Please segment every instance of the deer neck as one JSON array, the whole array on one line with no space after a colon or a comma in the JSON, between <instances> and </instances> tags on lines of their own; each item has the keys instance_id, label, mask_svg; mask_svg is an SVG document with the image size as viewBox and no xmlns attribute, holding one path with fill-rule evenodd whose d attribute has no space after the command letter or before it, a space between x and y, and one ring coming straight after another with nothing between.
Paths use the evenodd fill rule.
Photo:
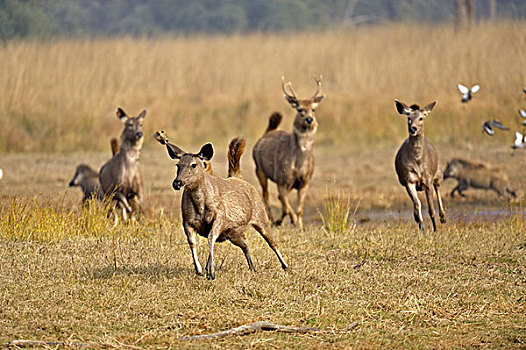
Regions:
<instances>
[{"instance_id":1,"label":"deer neck","mask_svg":"<svg viewBox=\"0 0 526 350\"><path fill-rule=\"evenodd\" d=\"M197 212L201 214L205 212L206 204L211 200L211 191L209 187L206 179L207 175L203 173L203 176L197 181L191 184L187 184L185 187L185 191L188 195L193 205Z\"/></svg>"},{"instance_id":2,"label":"deer neck","mask_svg":"<svg viewBox=\"0 0 526 350\"><path fill-rule=\"evenodd\" d=\"M424 140L424 136L425 135L422 134L414 136L409 136L409 146L412 151L412 155L414 156L415 160L419 160L423 159L424 155L425 144Z\"/></svg>"},{"instance_id":3,"label":"deer neck","mask_svg":"<svg viewBox=\"0 0 526 350\"><path fill-rule=\"evenodd\" d=\"M121 140L120 153L124 154L127 161L131 161L134 162L139 161L140 155L140 151L142 147L142 141L140 142L132 142L129 140Z\"/></svg>"},{"instance_id":4,"label":"deer neck","mask_svg":"<svg viewBox=\"0 0 526 350\"><path fill-rule=\"evenodd\" d=\"M294 143L296 146L300 154L309 155L313 153L313 149L314 141L315 130L307 133L301 133L296 130L295 129L293 134L294 138Z\"/></svg>"}]
</instances>

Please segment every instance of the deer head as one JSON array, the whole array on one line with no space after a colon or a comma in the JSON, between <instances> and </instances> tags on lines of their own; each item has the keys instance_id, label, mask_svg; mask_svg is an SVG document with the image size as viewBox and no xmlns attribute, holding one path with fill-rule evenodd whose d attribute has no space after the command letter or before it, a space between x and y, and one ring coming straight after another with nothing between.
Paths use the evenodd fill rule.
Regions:
<instances>
[{"instance_id":1,"label":"deer head","mask_svg":"<svg viewBox=\"0 0 526 350\"><path fill-rule=\"evenodd\" d=\"M395 99L395 102L398 113L407 116L408 120L408 131L410 136L416 136L424 134L424 120L429 114L437 103L437 100L431 103L421 109L418 105L414 104L415 105L407 106L406 104Z\"/></svg>"},{"instance_id":2,"label":"deer head","mask_svg":"<svg viewBox=\"0 0 526 350\"><path fill-rule=\"evenodd\" d=\"M172 185L175 190L179 190L183 187L194 188L198 187L204 176L206 167L205 162L210 161L213 156L214 152L212 144L210 143L205 144L198 153L194 154L185 152L177 146L167 143L168 154L173 159L178 159L176 177Z\"/></svg>"},{"instance_id":3,"label":"deer head","mask_svg":"<svg viewBox=\"0 0 526 350\"><path fill-rule=\"evenodd\" d=\"M130 145L134 148L139 149L142 147L143 139L143 134L142 130L143 124L143 120L146 114L146 110L144 110L136 117L129 117L126 113L122 108L118 107L116 113L118 118L124 125L124 129L121 134L121 147L126 145Z\"/></svg>"},{"instance_id":4,"label":"deer head","mask_svg":"<svg viewBox=\"0 0 526 350\"><path fill-rule=\"evenodd\" d=\"M325 98L325 94L321 94L321 87L322 77L315 77L317 89L313 96L309 99L299 100L292 86L292 82L285 83L284 77L282 77L282 89L286 100L297 112L294 122L294 132L300 134L315 133L317 129L318 125L315 115L315 111L321 102Z\"/></svg>"}]
</instances>

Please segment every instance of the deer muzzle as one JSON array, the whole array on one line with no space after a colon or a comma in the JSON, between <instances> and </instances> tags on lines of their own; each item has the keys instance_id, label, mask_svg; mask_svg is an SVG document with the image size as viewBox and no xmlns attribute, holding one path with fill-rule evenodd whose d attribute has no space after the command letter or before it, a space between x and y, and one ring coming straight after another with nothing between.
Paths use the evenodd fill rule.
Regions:
<instances>
[{"instance_id":1,"label":"deer muzzle","mask_svg":"<svg viewBox=\"0 0 526 350\"><path fill-rule=\"evenodd\" d=\"M180 180L175 179L173 182L172 186L176 191L181 189L184 185L183 184Z\"/></svg>"}]
</instances>

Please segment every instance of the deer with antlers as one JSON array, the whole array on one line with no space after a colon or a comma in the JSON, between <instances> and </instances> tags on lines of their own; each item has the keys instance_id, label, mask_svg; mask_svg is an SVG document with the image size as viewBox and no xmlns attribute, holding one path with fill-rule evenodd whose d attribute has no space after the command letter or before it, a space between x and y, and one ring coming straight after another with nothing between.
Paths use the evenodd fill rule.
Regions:
<instances>
[{"instance_id":1,"label":"deer with antlers","mask_svg":"<svg viewBox=\"0 0 526 350\"><path fill-rule=\"evenodd\" d=\"M298 99L290 81L286 84L282 76L282 89L285 100L297 111L293 126L293 131L276 130L282 119L281 113L275 112L269 117L269 123L264 135L259 139L253 149L253 156L256 166L256 174L262 187L263 197L268 214L272 221L271 211L269 206L268 179L276 183L282 208L282 213L280 218L273 223L280 225L285 217L289 215L293 225L303 228L303 213L306 193L314 170L314 157L313 150L314 140L318 125L315 114L316 109L324 98L326 94L321 94L321 88L322 76L315 78L317 89L313 96L309 99ZM292 189L297 189L298 199L297 213L292 209L288 196Z\"/></svg>"},{"instance_id":2,"label":"deer with antlers","mask_svg":"<svg viewBox=\"0 0 526 350\"><path fill-rule=\"evenodd\" d=\"M418 224L420 229L425 233L425 228L422 215L422 207L417 192L420 191L425 191L428 207L428 211L432 221L434 231L436 231L435 212L433 205L433 196L432 187L435 190L438 202L440 219L442 223L446 223L446 218L439 190L440 182L440 175L438 171L438 154L435 148L424 136L424 120L431 112L437 102L435 101L421 109L418 105L407 106L406 104L395 99L396 108L399 114L407 116L409 137L403 143L396 155L395 160L395 166L400 184L405 187L414 205L414 219Z\"/></svg>"}]
</instances>

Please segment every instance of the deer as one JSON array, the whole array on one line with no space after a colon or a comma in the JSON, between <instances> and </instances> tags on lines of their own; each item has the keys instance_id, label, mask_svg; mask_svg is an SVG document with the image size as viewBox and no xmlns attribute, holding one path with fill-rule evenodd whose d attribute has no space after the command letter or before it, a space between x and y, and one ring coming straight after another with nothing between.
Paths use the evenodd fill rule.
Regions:
<instances>
[{"instance_id":1,"label":"deer","mask_svg":"<svg viewBox=\"0 0 526 350\"><path fill-rule=\"evenodd\" d=\"M156 137L159 142L167 147L169 156L173 159L178 160L176 176L172 184L173 189L177 191L184 187L181 204L183 227L192 255L195 270L198 275L202 275L203 271L198 259L196 248L196 233L208 239L208 258L205 268L207 279L215 280L214 251L214 244L228 240L242 250L251 271L256 271L251 257L249 248L245 241L244 233L249 226L253 227L264 239L276 255L284 271L288 267L281 254L277 244L271 235L271 224L266 212L265 206L255 187L244 180L236 176L240 174L240 157L244 150L245 140L241 138L236 138L231 141L228 154L229 166L229 174L234 175L225 179L209 174L205 171L205 162L209 162L213 156L214 150L212 144L208 143L202 146L198 153L188 153L175 145Z\"/></svg>"},{"instance_id":2,"label":"deer","mask_svg":"<svg viewBox=\"0 0 526 350\"><path fill-rule=\"evenodd\" d=\"M91 199L96 199L100 201L102 200L104 194L101 188L99 179L99 175L97 171L96 171L88 165L84 164L81 164L77 166L75 174L69 184L69 187L74 187L79 186L83 193L82 203L85 204ZM112 154L113 157L119 150L119 144L117 138L111 138L110 143Z\"/></svg>"},{"instance_id":3,"label":"deer","mask_svg":"<svg viewBox=\"0 0 526 350\"><path fill-rule=\"evenodd\" d=\"M136 213L142 200L143 183L141 171L139 165L140 152L143 144L144 139L142 129L146 111L145 109L137 117L129 117L122 108L118 107L116 113L118 119L125 125L120 137L120 147L115 147L112 141L112 150L119 150L111 159L102 166L99 172L99 178L102 189L105 195L115 201L112 210L116 215L116 206L120 207L122 210L123 221L128 221L128 212L134 222Z\"/></svg>"},{"instance_id":4,"label":"deer","mask_svg":"<svg viewBox=\"0 0 526 350\"><path fill-rule=\"evenodd\" d=\"M314 140L318 127L315 111L326 95L321 93L322 76L315 78L317 89L313 96L308 99L298 99L291 82L286 83L282 76L282 89L285 99L296 112L292 132L277 129L283 117L281 113L275 112L270 116L268 126L263 136L258 140L253 149L253 157L256 167L256 174L262 188L263 198L267 212L271 221L273 221L269 204L268 179L277 184L278 195L282 208L282 213L280 218L274 221L275 225L279 226L288 214L293 225L303 230L303 214L306 194L314 171ZM296 189L298 198L297 213L295 213L289 201L288 196L292 189Z\"/></svg>"},{"instance_id":5,"label":"deer","mask_svg":"<svg viewBox=\"0 0 526 350\"><path fill-rule=\"evenodd\" d=\"M415 104L409 107L406 104L395 99L396 108L399 114L407 116L409 137L403 143L396 154L395 161L396 172L400 183L406 190L413 203L414 209L414 218L422 232L426 232L424 223L423 221L421 203L418 197L418 191L425 191L428 207L428 211L432 221L433 229L436 233L435 211L433 205L433 194L431 186L435 190L438 202L440 221L442 223L446 223L446 217L439 190L440 184L440 175L438 172L438 154L435 148L424 136L424 120L430 113L438 101L432 102L421 109Z\"/></svg>"},{"instance_id":6,"label":"deer","mask_svg":"<svg viewBox=\"0 0 526 350\"><path fill-rule=\"evenodd\" d=\"M101 189L99 180L98 173L88 165L84 164L81 164L77 166L75 174L69 184L69 187L80 186L82 190L83 194L82 202L85 204L91 199L103 200L103 193Z\"/></svg>"},{"instance_id":7,"label":"deer","mask_svg":"<svg viewBox=\"0 0 526 350\"><path fill-rule=\"evenodd\" d=\"M506 197L509 199L517 197L516 193L510 187L510 183L509 178L506 173L502 169L489 166L488 164L470 161L465 159L453 158L447 164L443 176L443 180L450 178L456 179L458 182L457 186L453 189L450 195L453 199L456 191L461 197L465 198L467 196L462 192L471 187L477 189L492 190L496 192L501 198Z\"/></svg>"}]
</instances>

